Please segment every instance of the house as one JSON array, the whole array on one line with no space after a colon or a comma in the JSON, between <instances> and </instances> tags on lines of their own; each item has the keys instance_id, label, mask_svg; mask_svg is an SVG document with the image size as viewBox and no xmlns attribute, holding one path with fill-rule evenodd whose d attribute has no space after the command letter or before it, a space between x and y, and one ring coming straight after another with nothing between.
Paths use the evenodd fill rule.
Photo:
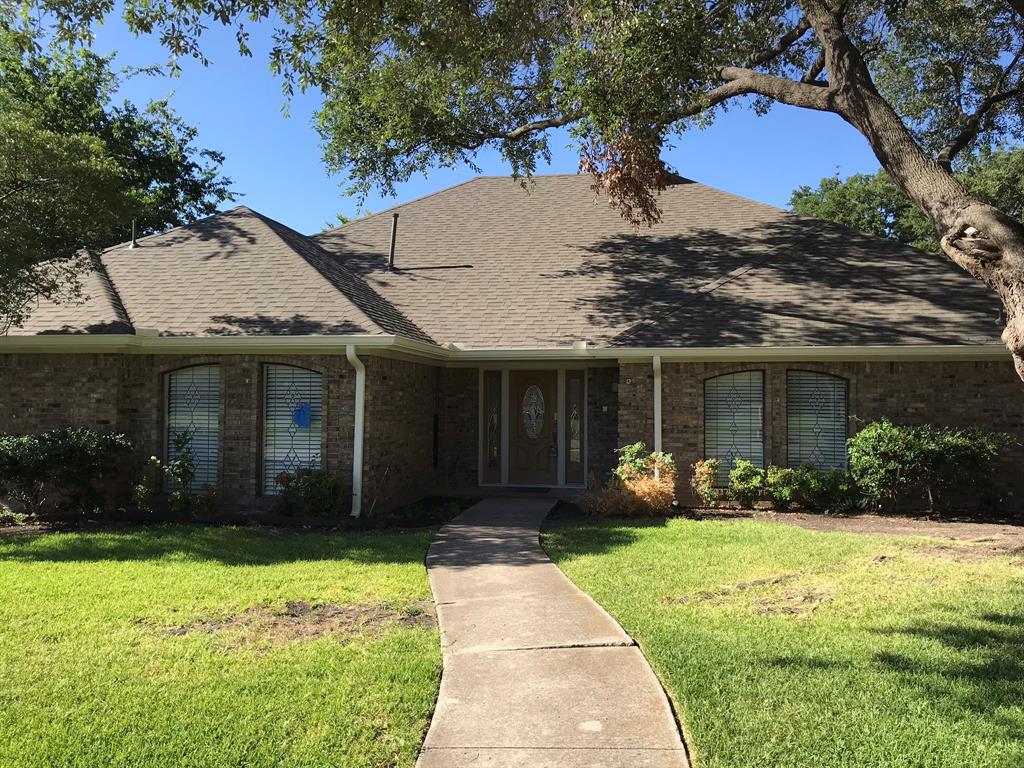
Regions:
<instances>
[{"instance_id":1,"label":"house","mask_svg":"<svg viewBox=\"0 0 1024 768\"><path fill-rule=\"evenodd\" d=\"M674 454L681 468L680 493L688 493L686 467L700 457L747 458L759 464L845 466L845 440L860 424L884 416L907 423L975 424L1008 431L1024 442L1024 389L1003 346L997 297L945 259L793 214L683 179L661 194L662 222L636 233L592 189L584 176L553 175L522 185L509 178L481 177L308 238L244 206L104 252L100 269L88 277L88 302L74 306L41 305L25 326L0 339L0 432L26 432L66 425L85 425L128 433L143 455L173 456L175 433L190 430L201 483L218 487L227 506L258 507L280 490L275 478L303 466L351 474L354 511L392 506L435 491L452 493L506 487L577 489L614 466L616 446L640 440ZM1009 450L1000 483L1005 495L1024 492L1018 445Z\"/></svg>"}]
</instances>

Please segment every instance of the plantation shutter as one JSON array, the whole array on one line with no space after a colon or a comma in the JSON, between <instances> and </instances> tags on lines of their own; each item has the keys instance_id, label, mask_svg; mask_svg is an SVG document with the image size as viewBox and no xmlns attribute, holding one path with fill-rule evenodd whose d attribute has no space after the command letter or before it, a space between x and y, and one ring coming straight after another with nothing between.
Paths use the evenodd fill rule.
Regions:
<instances>
[{"instance_id":1,"label":"plantation shutter","mask_svg":"<svg viewBox=\"0 0 1024 768\"><path fill-rule=\"evenodd\" d=\"M844 470L847 466L847 381L843 378L811 371L791 370L787 372L788 464L794 468L808 463L820 470L836 468Z\"/></svg>"},{"instance_id":2,"label":"plantation shutter","mask_svg":"<svg viewBox=\"0 0 1024 768\"><path fill-rule=\"evenodd\" d=\"M218 473L220 419L220 370L218 365L200 365L174 371L167 375L167 439L166 454L168 462L178 458L179 452L175 446L179 435L187 432L190 437L190 447L194 455L195 473L190 490L197 491L217 485Z\"/></svg>"},{"instance_id":3,"label":"plantation shutter","mask_svg":"<svg viewBox=\"0 0 1024 768\"><path fill-rule=\"evenodd\" d=\"M721 463L716 479L716 485L723 486L728 484L728 475L736 459L748 460L759 467L763 467L764 460L763 435L763 371L746 371L715 377L705 381L704 406L705 459L718 458Z\"/></svg>"},{"instance_id":4,"label":"plantation shutter","mask_svg":"<svg viewBox=\"0 0 1024 768\"><path fill-rule=\"evenodd\" d=\"M322 404L322 375L316 372L291 366L274 364L265 366L263 492L267 495L275 495L281 490L276 478L282 474L293 474L300 469L315 469L321 466Z\"/></svg>"}]
</instances>

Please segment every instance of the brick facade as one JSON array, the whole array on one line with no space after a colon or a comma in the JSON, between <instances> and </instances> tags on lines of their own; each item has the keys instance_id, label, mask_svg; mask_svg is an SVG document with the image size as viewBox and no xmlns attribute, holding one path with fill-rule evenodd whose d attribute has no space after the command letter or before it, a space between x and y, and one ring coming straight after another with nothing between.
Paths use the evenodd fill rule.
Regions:
<instances>
[{"instance_id":1,"label":"brick facade","mask_svg":"<svg viewBox=\"0 0 1024 768\"><path fill-rule=\"evenodd\" d=\"M441 371L438 367L382 357L363 357L367 370L364 445L363 510L391 508L436 492L441 479L440 434L441 406Z\"/></svg>"},{"instance_id":2,"label":"brick facade","mask_svg":"<svg viewBox=\"0 0 1024 768\"><path fill-rule=\"evenodd\" d=\"M261 488L263 364L292 364L324 375L323 467L350 476L353 438L354 373L343 355L232 355L0 354L0 433L26 433L70 425L125 432L137 448L125 475L136 474L145 456L165 456L165 374L186 366L215 363L221 366L222 408L219 478L224 509L266 507ZM663 368L663 448L673 453L680 467L680 497L689 502L688 467L703 455L704 380L720 374L753 369L765 371L765 463L786 464L786 370L796 368L840 375L849 381L848 411L851 435L862 423L888 416L897 423L975 425L1009 432L1024 444L1024 388L1009 362L847 362L830 364L786 363L664 363ZM367 371L363 510L389 508L432 493L472 491L478 484L480 371L475 368L449 368L362 354ZM614 448L640 439L653 446L653 373L650 363L625 363L615 367L591 367L587 373L587 443L589 472L599 481L614 467ZM1010 504L1024 496L1024 448L1017 444L1008 450L999 484Z\"/></svg>"},{"instance_id":3,"label":"brick facade","mask_svg":"<svg viewBox=\"0 0 1024 768\"><path fill-rule=\"evenodd\" d=\"M849 430L851 435L864 423L886 417L897 423L964 426L974 425L1010 433L1020 443L1024 443L1024 388L1010 362L938 362L910 361L902 362L772 363L731 364L719 363L663 363L663 449L673 454L680 468L679 493L684 501L693 502L689 487L689 467L703 455L704 381L714 376L744 370L764 370L764 432L765 462L784 466L787 462L786 370L793 369L814 370L847 378ZM650 364L630 364L619 367L619 445L642 439L653 443L653 375ZM1007 449L998 481L1000 490L1007 494L1005 503L1013 507L1024 494L1024 479L1018 469L1024 465L1024 449L1018 444Z\"/></svg>"},{"instance_id":4,"label":"brick facade","mask_svg":"<svg viewBox=\"0 0 1024 768\"><path fill-rule=\"evenodd\" d=\"M588 483L592 480L601 483L614 467L616 462L615 450L619 445L617 438L619 406L619 371L616 367L590 368L587 375L587 440L588 462Z\"/></svg>"},{"instance_id":5,"label":"brick facade","mask_svg":"<svg viewBox=\"0 0 1024 768\"><path fill-rule=\"evenodd\" d=\"M475 368L449 368L442 371L443 391L443 405L442 434L443 438L442 461L442 475L445 486L450 489L461 490L474 488L478 486L479 440L479 370Z\"/></svg>"},{"instance_id":6,"label":"brick facade","mask_svg":"<svg viewBox=\"0 0 1024 768\"><path fill-rule=\"evenodd\" d=\"M26 433L66 426L86 426L105 431L120 431L127 435L136 449L126 466L127 477L137 477L142 463L150 454L165 458L165 375L173 370L200 364L219 364L221 380L221 430L218 474L222 507L229 510L261 505L260 469L262 453L262 365L270 363L293 365L317 371L324 376L322 466L331 471L351 473L353 422L354 372L343 356L222 355L218 356L79 354L0 355L0 433Z\"/></svg>"}]
</instances>

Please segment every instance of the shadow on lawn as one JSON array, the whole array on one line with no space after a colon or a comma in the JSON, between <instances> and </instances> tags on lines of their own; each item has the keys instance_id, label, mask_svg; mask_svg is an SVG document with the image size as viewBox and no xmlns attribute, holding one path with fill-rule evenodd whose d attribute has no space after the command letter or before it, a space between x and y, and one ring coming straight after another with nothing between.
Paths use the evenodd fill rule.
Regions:
<instances>
[{"instance_id":1,"label":"shadow on lawn","mask_svg":"<svg viewBox=\"0 0 1024 768\"><path fill-rule=\"evenodd\" d=\"M953 661L931 660L924 661L898 653L880 652L874 658L881 667L901 676L905 685L916 687L937 703L949 704L977 713L1006 728L1019 729L1021 715L1012 718L1005 713L1009 707L1024 707L1024 611L1017 613L985 613L965 616L961 623L928 623L883 631L887 635L912 637L936 642L956 653ZM1024 605L1024 590L1015 590L1020 596Z\"/></svg>"},{"instance_id":2,"label":"shadow on lawn","mask_svg":"<svg viewBox=\"0 0 1024 768\"><path fill-rule=\"evenodd\" d=\"M429 537L422 532L406 534L393 533L385 534L351 533L340 534L308 533L271 529L183 526L153 526L128 529L63 534L43 533L0 539L0 561L35 562L154 561L212 561L227 565L270 565L298 561L346 561L366 564L422 562Z\"/></svg>"},{"instance_id":3,"label":"shadow on lawn","mask_svg":"<svg viewBox=\"0 0 1024 768\"><path fill-rule=\"evenodd\" d=\"M898 676L900 687L945 712L975 713L1010 735L1019 733L1021 718L1020 709L1024 704L1024 611L1016 613L990 613L966 614L954 623L927 622L875 631L880 635L895 638L913 638L937 643L954 654L944 653L940 659L925 653L914 654L880 650L874 653L872 667L875 671ZM788 654L770 661L770 665L781 668L797 668L810 674L854 667L849 661ZM1016 591L1024 605L1024 589ZM1018 708L1017 714L1010 714L1010 708Z\"/></svg>"}]
</instances>

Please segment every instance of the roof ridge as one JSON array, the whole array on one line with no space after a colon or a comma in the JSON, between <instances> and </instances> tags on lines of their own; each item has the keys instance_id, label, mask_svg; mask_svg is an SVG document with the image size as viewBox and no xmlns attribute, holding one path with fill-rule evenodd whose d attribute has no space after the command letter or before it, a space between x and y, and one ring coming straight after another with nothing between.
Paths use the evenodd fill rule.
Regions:
<instances>
[{"instance_id":1,"label":"roof ridge","mask_svg":"<svg viewBox=\"0 0 1024 768\"><path fill-rule=\"evenodd\" d=\"M392 212L398 209L450 191L485 178L494 178L486 176L474 176L461 182L428 193L390 207L344 223L318 232L307 237L314 238L338 231L357 222L363 222Z\"/></svg>"},{"instance_id":2,"label":"roof ridge","mask_svg":"<svg viewBox=\"0 0 1024 768\"><path fill-rule=\"evenodd\" d=\"M333 284L330 279L286 239L278 229L278 227L283 228L288 234L297 236L312 246L319 248L319 246L304 235L280 222L252 209L247 210L285 247L288 252L298 259L304 265L313 271L320 280L325 281L334 292L338 293L362 315L371 326L382 333L386 333L385 329L343 291Z\"/></svg>"},{"instance_id":3,"label":"roof ridge","mask_svg":"<svg viewBox=\"0 0 1024 768\"><path fill-rule=\"evenodd\" d=\"M241 204L223 211L216 211L200 218L174 226L159 232L155 232L135 238L135 242L145 241L155 238L164 236L181 229L187 229L213 218L244 209L258 215L263 215L246 205ZM128 240L106 247L101 251L104 253L121 248L128 247L132 244L133 240Z\"/></svg>"},{"instance_id":4,"label":"roof ridge","mask_svg":"<svg viewBox=\"0 0 1024 768\"><path fill-rule=\"evenodd\" d=\"M108 288L110 302L118 318L124 322L135 331L135 325L122 299L119 291L108 271L100 256L94 256L93 261L95 270L103 283Z\"/></svg>"},{"instance_id":5,"label":"roof ridge","mask_svg":"<svg viewBox=\"0 0 1024 768\"><path fill-rule=\"evenodd\" d=\"M341 273L348 282L351 290L367 292L393 312L406 327L400 331L397 335L410 335L424 341L434 344L434 339L430 336L395 305L370 285L366 280L349 269L342 261L331 254L312 238L303 234L280 222L256 211L249 209L288 249L310 268L336 292L340 294L371 323L373 327L386 334L396 334L395 330L387 327L364 306L365 298L350 295L343 287L335 283L324 269L325 265ZM286 230L288 234L297 237L314 252L321 265L316 264L311 258L297 249L285 239L277 229L279 227Z\"/></svg>"}]
</instances>

